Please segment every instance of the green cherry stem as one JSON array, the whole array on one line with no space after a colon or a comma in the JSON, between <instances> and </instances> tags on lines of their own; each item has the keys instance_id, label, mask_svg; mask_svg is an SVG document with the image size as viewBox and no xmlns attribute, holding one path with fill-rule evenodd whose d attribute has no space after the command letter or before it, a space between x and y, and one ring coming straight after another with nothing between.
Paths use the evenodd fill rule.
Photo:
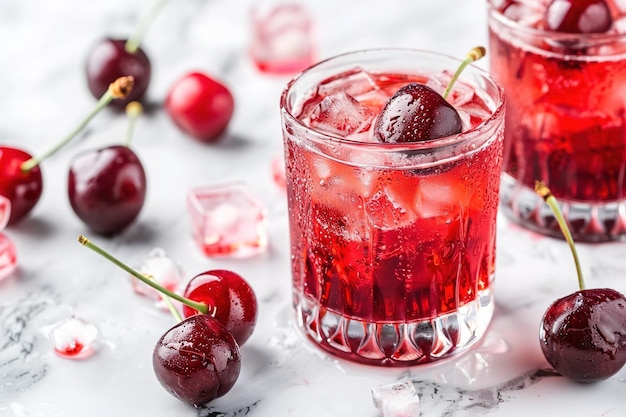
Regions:
<instances>
[{"instance_id":1,"label":"green cherry stem","mask_svg":"<svg viewBox=\"0 0 626 417\"><path fill-rule=\"evenodd\" d=\"M134 33L130 36L125 45L125 49L128 53L132 54L136 52L144 36L151 24L154 20L162 8L164 7L168 0L159 0L153 4L153 5L144 16L136 28Z\"/></svg>"},{"instance_id":2,"label":"green cherry stem","mask_svg":"<svg viewBox=\"0 0 626 417\"><path fill-rule=\"evenodd\" d=\"M138 101L134 101L127 104L125 110L127 117L127 128L125 142L125 146L129 147L133 138L134 130L135 125L137 120L143 111L143 106Z\"/></svg>"},{"instance_id":3,"label":"green cherry stem","mask_svg":"<svg viewBox=\"0 0 626 417\"><path fill-rule=\"evenodd\" d=\"M580 290L584 290L586 286L585 285L579 260L572 235L558 203L551 191L542 181L535 181L535 192L544 199L544 200L554 213L556 220L569 246L574 259L578 280Z\"/></svg>"},{"instance_id":4,"label":"green cherry stem","mask_svg":"<svg viewBox=\"0 0 626 417\"><path fill-rule=\"evenodd\" d=\"M125 76L117 79L109 85L107 90L98 101L95 107L81 123L64 138L51 148L39 156L31 158L23 162L20 166L22 172L27 173L44 160L51 156L72 140L94 117L114 99L123 99L129 94L133 87L134 79L132 76Z\"/></svg>"},{"instance_id":5,"label":"green cherry stem","mask_svg":"<svg viewBox=\"0 0 626 417\"><path fill-rule=\"evenodd\" d=\"M480 59L486 55L486 49L481 46L476 46L469 51L464 59L456 71L447 87L442 96L445 100L451 91L454 84L464 69L470 64Z\"/></svg>"},{"instance_id":6,"label":"green cherry stem","mask_svg":"<svg viewBox=\"0 0 626 417\"><path fill-rule=\"evenodd\" d=\"M97 253L141 281L170 298L174 299L204 314L208 314L208 308L207 304L194 301L168 290L153 280L149 278L127 265L92 242L86 237L81 235L78 238L79 243Z\"/></svg>"}]
</instances>

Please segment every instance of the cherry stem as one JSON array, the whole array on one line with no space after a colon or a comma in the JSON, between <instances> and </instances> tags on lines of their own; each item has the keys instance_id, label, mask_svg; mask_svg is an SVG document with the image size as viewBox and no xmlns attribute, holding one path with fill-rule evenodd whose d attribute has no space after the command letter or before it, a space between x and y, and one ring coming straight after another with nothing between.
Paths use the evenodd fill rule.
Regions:
<instances>
[{"instance_id":1,"label":"cherry stem","mask_svg":"<svg viewBox=\"0 0 626 417\"><path fill-rule=\"evenodd\" d=\"M128 118L126 135L125 146L130 146L133 137L134 129L138 117L142 114L143 110L143 106L138 101L134 101L127 104L125 110Z\"/></svg>"},{"instance_id":2,"label":"cherry stem","mask_svg":"<svg viewBox=\"0 0 626 417\"><path fill-rule=\"evenodd\" d=\"M445 100L451 91L454 84L464 69L470 64L480 59L486 55L486 49L481 46L476 46L470 50L467 54L465 58L456 71L447 87L442 96Z\"/></svg>"},{"instance_id":3,"label":"cherry stem","mask_svg":"<svg viewBox=\"0 0 626 417\"><path fill-rule=\"evenodd\" d=\"M79 243L94 251L141 281L170 298L174 299L204 314L208 314L208 308L207 304L194 301L168 290L150 278L127 265L92 242L86 237L81 235L78 238Z\"/></svg>"},{"instance_id":4,"label":"cherry stem","mask_svg":"<svg viewBox=\"0 0 626 417\"><path fill-rule=\"evenodd\" d=\"M569 246L574 259L580 291L585 289L585 285L579 260L572 235L558 203L551 191L545 184L540 181L535 181L535 192L544 199L544 200L553 212L560 228Z\"/></svg>"},{"instance_id":5,"label":"cherry stem","mask_svg":"<svg viewBox=\"0 0 626 417\"><path fill-rule=\"evenodd\" d=\"M143 17L139 24L136 28L134 33L130 36L125 44L125 49L128 53L133 54L136 52L144 36L151 24L154 20L162 8L164 7L168 0L159 0L153 4L153 5Z\"/></svg>"},{"instance_id":6,"label":"cherry stem","mask_svg":"<svg viewBox=\"0 0 626 417\"><path fill-rule=\"evenodd\" d=\"M51 156L72 140L94 117L114 99L123 99L129 94L132 89L134 78L131 76L125 76L117 79L109 85L107 90L98 101L95 107L79 125L57 144L41 155L37 157L33 157L23 162L20 166L22 172L27 173L46 159Z\"/></svg>"}]
</instances>

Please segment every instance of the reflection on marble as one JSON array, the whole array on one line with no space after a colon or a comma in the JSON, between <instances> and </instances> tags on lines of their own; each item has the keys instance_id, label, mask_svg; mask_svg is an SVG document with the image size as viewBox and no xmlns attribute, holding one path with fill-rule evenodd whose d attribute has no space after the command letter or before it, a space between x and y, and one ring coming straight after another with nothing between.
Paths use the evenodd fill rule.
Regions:
<instances>
[{"instance_id":1,"label":"reflection on marble","mask_svg":"<svg viewBox=\"0 0 626 417\"><path fill-rule=\"evenodd\" d=\"M147 252L157 246L178 261L190 278L207 269L226 268L241 274L253 287L259 300L259 323L251 339L242 348L242 374L229 394L195 410L166 394L154 377L151 360L155 342L174 322L170 314L134 292L127 275L79 245L75 238L88 232L72 212L65 193L69 159L81 150L123 141L126 124L118 112L105 111L91 122L87 131L43 165L44 195L27 220L2 232L15 243L20 264L16 272L0 283L0 417L152 416L255 417L377 417L370 390L376 385L411 380L420 395L422 416L623 416L626 405L626 368L604 382L588 385L574 383L555 374L543 358L537 338L541 315L553 300L576 290L575 270L567 245L562 241L540 237L499 218L495 316L486 336L470 352L438 364L402 369L385 369L356 365L327 356L294 329L290 305L289 248L284 189L273 179L272 164L282 147L277 99L288 77L260 74L248 54L250 13L254 0L179 0L167 3L142 45L152 59L154 72L149 94L152 105L135 126L134 149L143 162L148 178L148 196L137 223L115 238L88 237L131 265L140 265ZM38 153L63 136L94 104L84 82L83 66L87 50L104 35L127 35L151 0L114 0L91 2L72 0L3 0L0 4L0 92L0 142ZM358 48L392 46L432 49L458 56L487 39L483 0L439 1L390 0L385 2L302 0L313 15L319 58ZM268 250L250 259L208 258L195 246L185 202L188 189L232 180L250 183L267 208ZM172 82L191 69L203 69L231 87L237 103L227 136L217 144L205 146L181 134L160 107ZM578 246L588 287L612 287L626 293L626 246L622 243ZM74 315L80 316L98 328L92 357L69 361L56 355L46 329Z\"/></svg>"}]
</instances>

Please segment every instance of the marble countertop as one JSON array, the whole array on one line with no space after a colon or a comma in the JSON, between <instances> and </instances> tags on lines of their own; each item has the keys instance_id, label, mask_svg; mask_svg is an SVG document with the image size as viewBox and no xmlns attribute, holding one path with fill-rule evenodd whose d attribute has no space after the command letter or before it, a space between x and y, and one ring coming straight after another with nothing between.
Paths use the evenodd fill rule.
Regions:
<instances>
[{"instance_id":1,"label":"marble countertop","mask_svg":"<svg viewBox=\"0 0 626 417\"><path fill-rule=\"evenodd\" d=\"M42 165L45 193L28 219L3 231L16 245L19 261L18 271L0 283L0 416L15 417L142 416L265 416L323 417L378 416L371 397L372 386L411 379L420 395L422 416L622 416L626 407L626 368L606 381L590 385L574 383L555 374L543 358L537 337L540 318L551 301L576 290L575 270L567 245L562 241L540 237L499 218L495 316L484 340L466 354L441 364L401 369L383 369L354 365L325 355L295 333L291 318L289 251L285 194L272 180L271 164L282 148L278 103L279 95L288 78L260 74L248 56L250 0L181 0L168 2L141 44L153 62L153 79L148 95L155 108L138 121L133 144L148 174L148 197L137 222L114 238L89 237L131 265L139 265L151 249L159 246L180 263L189 278L207 269L230 268L248 279L259 297L259 322L251 340L242 347L242 372L235 386L227 395L197 410L182 403L163 391L152 372L152 350L157 339L175 322L169 313L133 292L126 274L76 243L77 235L89 233L70 209L65 185L70 157L81 149L121 142L127 124L120 114L108 110L95 117L84 134ZM103 36L127 36L151 0L113 0L93 2L74 0L2 0L0 8L0 142L38 153L68 132L95 104L85 84L84 63L89 48ZM435 1L391 0L385 2L310 0L305 2L314 19L319 58L361 48L395 46L435 50L458 56L487 40L485 1L479 0L441 0ZM268 208L269 249L265 254L248 259L207 259L193 243L185 201L186 192L193 187L238 179L250 184ZM236 110L227 135L216 145L201 144L180 133L160 106L172 82L193 68L204 71L227 83L236 98ZM588 287L611 287L626 293L626 244L578 245ZM75 313L98 328L94 355L84 360L68 360L55 355L45 329Z\"/></svg>"}]
</instances>

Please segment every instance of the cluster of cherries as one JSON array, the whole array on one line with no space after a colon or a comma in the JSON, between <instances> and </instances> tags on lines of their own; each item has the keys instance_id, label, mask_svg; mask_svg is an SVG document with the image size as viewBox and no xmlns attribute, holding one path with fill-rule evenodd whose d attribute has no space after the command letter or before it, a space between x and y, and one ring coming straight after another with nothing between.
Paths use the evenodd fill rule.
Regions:
<instances>
[{"instance_id":1,"label":"cluster of cherries","mask_svg":"<svg viewBox=\"0 0 626 417\"><path fill-rule=\"evenodd\" d=\"M123 263L83 236L79 236L79 242L112 262L146 284L161 292L166 302L175 299L183 304L183 319L170 302L170 309L180 323L169 329L157 342L153 352L153 366L156 377L164 388L172 395L184 402L196 406L200 406L226 394L234 385L240 373L241 361L240 347L247 341L254 331L257 319L257 300L254 292L250 286L240 275L228 270L210 270L197 275L189 281L182 296L168 290L156 282L149 276L143 274Z\"/></svg>"},{"instance_id":2,"label":"cluster of cherries","mask_svg":"<svg viewBox=\"0 0 626 417\"><path fill-rule=\"evenodd\" d=\"M12 209L8 225L14 225L27 216L40 199L43 189L43 175L39 165L42 161L71 140L97 112L110 104L113 108L125 108L130 103L144 100L151 78L151 64L147 55L139 46L139 39L135 37L130 39L103 39L89 54L86 64L86 74L89 90L99 101L94 111L68 136L41 157L35 158L24 150L14 147L0 146L0 194L10 200ZM93 231L102 235L113 235L125 229L138 215L143 206L147 188L144 169L137 155L127 146L112 146L80 154L72 160L68 177L68 196L74 213ZM234 99L227 87L204 73L192 72L183 76L173 84L165 100L165 110L175 124L189 136L203 142L212 142L218 139L226 129L234 111ZM111 93L111 86L120 78L128 84L125 92L117 95ZM154 5L163 6L162 0Z\"/></svg>"}]
</instances>

